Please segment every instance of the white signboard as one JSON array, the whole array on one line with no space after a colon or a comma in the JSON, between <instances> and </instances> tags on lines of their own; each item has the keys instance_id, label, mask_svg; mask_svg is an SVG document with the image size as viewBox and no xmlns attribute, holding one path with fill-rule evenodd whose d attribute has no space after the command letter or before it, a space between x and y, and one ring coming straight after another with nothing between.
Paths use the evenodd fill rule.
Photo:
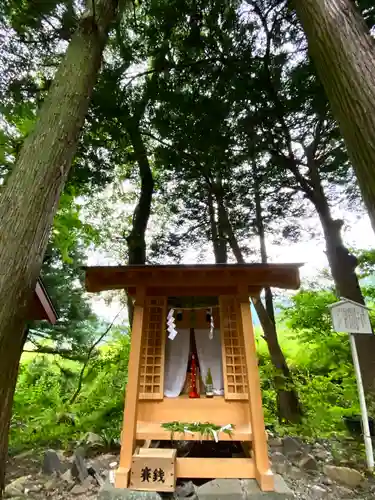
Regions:
<instances>
[{"instance_id":1,"label":"white signboard","mask_svg":"<svg viewBox=\"0 0 375 500\"><path fill-rule=\"evenodd\" d=\"M343 300L330 306L334 330L338 332L342 332L362 334L373 334L372 330L368 310L366 307L349 300Z\"/></svg>"},{"instance_id":2,"label":"white signboard","mask_svg":"<svg viewBox=\"0 0 375 500\"><path fill-rule=\"evenodd\" d=\"M349 332L349 336L357 384L362 420L362 424L367 464L369 471L373 472L374 466L374 456L369 426L368 415L358 355L355 336L351 333L367 334L371 334L372 330L369 318L368 308L360 304L348 299L344 299L330 306L334 329L339 332Z\"/></svg>"}]
</instances>

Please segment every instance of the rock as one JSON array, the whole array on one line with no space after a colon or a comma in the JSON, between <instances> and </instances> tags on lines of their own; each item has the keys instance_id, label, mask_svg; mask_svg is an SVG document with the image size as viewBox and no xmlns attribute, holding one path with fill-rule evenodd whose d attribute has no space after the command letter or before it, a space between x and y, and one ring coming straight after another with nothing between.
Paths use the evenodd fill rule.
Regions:
<instances>
[{"instance_id":1,"label":"rock","mask_svg":"<svg viewBox=\"0 0 375 500\"><path fill-rule=\"evenodd\" d=\"M327 461L330 457L331 459L331 454L326 450L325 449L321 449L314 452L314 454L315 458L321 461Z\"/></svg>"},{"instance_id":2,"label":"rock","mask_svg":"<svg viewBox=\"0 0 375 500\"><path fill-rule=\"evenodd\" d=\"M156 492L138 491L126 489L117 489L112 485L108 481L100 490L98 495L97 500L163 500L160 494Z\"/></svg>"},{"instance_id":3,"label":"rock","mask_svg":"<svg viewBox=\"0 0 375 500\"><path fill-rule=\"evenodd\" d=\"M44 486L43 486L45 490L50 491L57 489L58 489L59 485L59 482L57 478L56 477L52 477L54 478L50 479L46 482L45 482Z\"/></svg>"},{"instance_id":4,"label":"rock","mask_svg":"<svg viewBox=\"0 0 375 500\"><path fill-rule=\"evenodd\" d=\"M243 490L245 494L245 500L285 500L295 498L292 492L286 484L284 480L281 476L276 474L274 477L275 487L275 491L271 492L265 492L261 491L257 482L255 479L247 480L241 480ZM210 497L209 500L214 500L214 497ZM199 500L202 498L199 495Z\"/></svg>"},{"instance_id":5,"label":"rock","mask_svg":"<svg viewBox=\"0 0 375 500\"><path fill-rule=\"evenodd\" d=\"M105 447L105 443L102 437L99 435L92 432L88 432L84 437L81 443L85 445L87 448L92 449L100 449Z\"/></svg>"},{"instance_id":6,"label":"rock","mask_svg":"<svg viewBox=\"0 0 375 500\"><path fill-rule=\"evenodd\" d=\"M105 483L104 482L100 474L100 471L96 468L94 464L92 464L87 467L87 471L89 475L93 478L98 485L101 486Z\"/></svg>"},{"instance_id":7,"label":"rock","mask_svg":"<svg viewBox=\"0 0 375 500\"><path fill-rule=\"evenodd\" d=\"M243 495L243 491L241 481L237 479L216 479L211 481L210 481L197 488L197 493L199 500L215 500L218 498L225 500L242 500Z\"/></svg>"},{"instance_id":8,"label":"rock","mask_svg":"<svg viewBox=\"0 0 375 500\"><path fill-rule=\"evenodd\" d=\"M318 485L314 485L309 489L310 498L315 499L320 499L326 497L328 492L327 491L326 489Z\"/></svg>"},{"instance_id":9,"label":"rock","mask_svg":"<svg viewBox=\"0 0 375 500\"><path fill-rule=\"evenodd\" d=\"M325 485L329 486L333 484L333 482L330 478L324 477L323 476L322 480L321 480L323 485Z\"/></svg>"},{"instance_id":10,"label":"rock","mask_svg":"<svg viewBox=\"0 0 375 500\"><path fill-rule=\"evenodd\" d=\"M302 451L303 447L300 442L295 438L289 437L285 437L283 440L283 451L286 456L293 455L297 453Z\"/></svg>"},{"instance_id":11,"label":"rock","mask_svg":"<svg viewBox=\"0 0 375 500\"><path fill-rule=\"evenodd\" d=\"M85 461L80 453L76 451L74 455L74 457L71 469L71 473L73 477L73 478L78 479L82 484L84 481L88 476L89 475L87 469L85 462Z\"/></svg>"},{"instance_id":12,"label":"rock","mask_svg":"<svg viewBox=\"0 0 375 500\"><path fill-rule=\"evenodd\" d=\"M294 466L290 468L288 472L288 476L292 479L299 480L303 478L304 476L303 472L297 467Z\"/></svg>"},{"instance_id":13,"label":"rock","mask_svg":"<svg viewBox=\"0 0 375 500\"><path fill-rule=\"evenodd\" d=\"M289 454L288 457L288 458L292 463L293 465L298 466L301 461L305 456L304 452L302 451L298 451L293 454Z\"/></svg>"},{"instance_id":14,"label":"rock","mask_svg":"<svg viewBox=\"0 0 375 500\"><path fill-rule=\"evenodd\" d=\"M177 486L175 490L175 495L180 498L183 498L190 497L195 494L195 487L192 481L189 481Z\"/></svg>"},{"instance_id":15,"label":"rock","mask_svg":"<svg viewBox=\"0 0 375 500\"><path fill-rule=\"evenodd\" d=\"M60 477L63 481L69 484L73 484L74 483L74 479L72 473L70 469L69 469L63 473Z\"/></svg>"},{"instance_id":16,"label":"rock","mask_svg":"<svg viewBox=\"0 0 375 500\"><path fill-rule=\"evenodd\" d=\"M13 458L16 460L20 460L32 457L34 456L35 452L33 449L31 449L23 452L14 456Z\"/></svg>"},{"instance_id":17,"label":"rock","mask_svg":"<svg viewBox=\"0 0 375 500\"><path fill-rule=\"evenodd\" d=\"M90 489L81 484L77 484L70 490L70 494L75 495L83 495Z\"/></svg>"},{"instance_id":18,"label":"rock","mask_svg":"<svg viewBox=\"0 0 375 500\"><path fill-rule=\"evenodd\" d=\"M336 489L336 492L339 494L340 498L345 498L350 497L353 495L353 491L350 489L342 486L338 486Z\"/></svg>"},{"instance_id":19,"label":"rock","mask_svg":"<svg viewBox=\"0 0 375 500\"><path fill-rule=\"evenodd\" d=\"M269 438L268 443L269 447L274 448L282 447L283 445L283 440L279 437Z\"/></svg>"},{"instance_id":20,"label":"rock","mask_svg":"<svg viewBox=\"0 0 375 500\"><path fill-rule=\"evenodd\" d=\"M312 455L309 454L305 456L299 461L298 465L302 470L311 471L316 471L319 469L317 463L315 459Z\"/></svg>"},{"instance_id":21,"label":"rock","mask_svg":"<svg viewBox=\"0 0 375 500\"><path fill-rule=\"evenodd\" d=\"M277 452L273 453L271 458L272 468L276 473L281 474L286 474L289 469L290 465L290 464L287 458L280 452Z\"/></svg>"},{"instance_id":22,"label":"rock","mask_svg":"<svg viewBox=\"0 0 375 500\"><path fill-rule=\"evenodd\" d=\"M46 451L44 455L42 469L43 473L48 474L59 473L61 472L63 468L59 457L56 451L51 449L50 449Z\"/></svg>"},{"instance_id":23,"label":"rock","mask_svg":"<svg viewBox=\"0 0 375 500\"><path fill-rule=\"evenodd\" d=\"M329 465L324 466L324 472L327 477L337 482L354 488L358 486L363 480L363 476L357 470L346 467L340 467Z\"/></svg>"},{"instance_id":24,"label":"rock","mask_svg":"<svg viewBox=\"0 0 375 500\"><path fill-rule=\"evenodd\" d=\"M24 492L25 486L27 482L30 478L30 476L21 476L13 481L5 487L4 494L5 492L5 497L16 497L21 495L22 496Z\"/></svg>"}]
</instances>

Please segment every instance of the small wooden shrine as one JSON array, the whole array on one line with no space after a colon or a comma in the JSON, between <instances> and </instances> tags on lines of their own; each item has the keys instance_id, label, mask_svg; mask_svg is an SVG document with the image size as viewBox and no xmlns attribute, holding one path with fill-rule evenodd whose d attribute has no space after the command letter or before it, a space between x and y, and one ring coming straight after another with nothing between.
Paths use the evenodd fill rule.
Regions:
<instances>
[{"instance_id":1,"label":"small wooden shrine","mask_svg":"<svg viewBox=\"0 0 375 500\"><path fill-rule=\"evenodd\" d=\"M256 478L262 490L271 492L274 488L273 477L269 463L256 349L249 297L257 297L265 286L296 290L299 286L299 264L250 264L246 265L141 266L101 267L86 268L86 288L90 292L124 288L134 300L134 311L119 468L116 473L116 487L140 489L136 471L140 471L139 460L156 457L157 450L142 451L136 444L144 441L171 440L170 423L182 422L191 424L209 422L217 426L212 435L188 431L175 435L174 439L199 441L210 439L241 442L246 453L244 458L207 458L177 457L172 453L166 458L176 478ZM149 482L164 480L165 470L142 467L143 490L151 488ZM212 397L205 396L204 381L209 368L216 394ZM190 398L185 379L190 367ZM200 386L196 379L201 369Z\"/></svg>"}]
</instances>

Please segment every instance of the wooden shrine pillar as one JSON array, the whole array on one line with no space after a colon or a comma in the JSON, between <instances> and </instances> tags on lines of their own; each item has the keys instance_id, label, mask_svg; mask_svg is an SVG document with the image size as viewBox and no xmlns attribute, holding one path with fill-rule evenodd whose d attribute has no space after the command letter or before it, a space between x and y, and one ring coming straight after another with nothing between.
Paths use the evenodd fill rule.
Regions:
<instances>
[{"instance_id":1,"label":"wooden shrine pillar","mask_svg":"<svg viewBox=\"0 0 375 500\"><path fill-rule=\"evenodd\" d=\"M239 290L238 301L240 324L244 340L248 385L249 398L252 432L253 439L252 444L256 478L260 486L263 491L274 491L274 479L270 467L264 420L259 372L256 351L256 346L251 312L248 293L246 288Z\"/></svg>"},{"instance_id":2,"label":"wooden shrine pillar","mask_svg":"<svg viewBox=\"0 0 375 500\"><path fill-rule=\"evenodd\" d=\"M132 461L132 457L135 447L136 437L137 415L138 396L140 368L141 349L143 325L144 319L145 291L145 287L137 287L132 327L130 353L128 367L128 380L126 390L124 415L122 433L119 467L116 472L115 483L116 488L127 488L129 481L129 473L131 469Z\"/></svg>"}]
</instances>

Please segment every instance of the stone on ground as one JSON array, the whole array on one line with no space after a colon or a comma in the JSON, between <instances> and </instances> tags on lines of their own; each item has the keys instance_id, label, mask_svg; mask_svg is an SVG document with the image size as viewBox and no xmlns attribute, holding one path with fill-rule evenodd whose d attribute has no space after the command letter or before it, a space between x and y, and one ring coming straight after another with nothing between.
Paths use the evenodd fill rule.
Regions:
<instances>
[{"instance_id":1,"label":"stone on ground","mask_svg":"<svg viewBox=\"0 0 375 500\"><path fill-rule=\"evenodd\" d=\"M244 497L244 492L242 486L241 481L237 479L217 479L210 481L197 488L197 493L199 500L214 500L218 499L227 500L241 500L246 497Z\"/></svg>"},{"instance_id":2,"label":"stone on ground","mask_svg":"<svg viewBox=\"0 0 375 500\"><path fill-rule=\"evenodd\" d=\"M106 482L101 488L98 495L98 500L163 500L159 493L155 492L138 491L127 489L116 489L113 485L108 482Z\"/></svg>"},{"instance_id":3,"label":"stone on ground","mask_svg":"<svg viewBox=\"0 0 375 500\"><path fill-rule=\"evenodd\" d=\"M71 473L73 477L73 478L77 479L82 482L87 478L89 474L88 473L84 458L83 458L81 453L76 451L74 455L73 463L71 469Z\"/></svg>"},{"instance_id":4,"label":"stone on ground","mask_svg":"<svg viewBox=\"0 0 375 500\"><path fill-rule=\"evenodd\" d=\"M314 457L309 454L305 456L299 461L298 466L302 469L306 471L316 471L319 469L318 464Z\"/></svg>"},{"instance_id":5,"label":"stone on ground","mask_svg":"<svg viewBox=\"0 0 375 500\"><path fill-rule=\"evenodd\" d=\"M316 499L321 499L326 497L328 492L327 491L326 489L318 485L313 485L310 489L310 494L311 498Z\"/></svg>"},{"instance_id":6,"label":"stone on ground","mask_svg":"<svg viewBox=\"0 0 375 500\"><path fill-rule=\"evenodd\" d=\"M195 487L192 481L188 481L176 486L175 495L178 498L184 498L193 496L195 493Z\"/></svg>"},{"instance_id":7,"label":"stone on ground","mask_svg":"<svg viewBox=\"0 0 375 500\"><path fill-rule=\"evenodd\" d=\"M300 442L300 441L295 438L289 437L285 437L283 441L283 451L286 456L293 455L297 453L302 451L303 447Z\"/></svg>"},{"instance_id":8,"label":"stone on ground","mask_svg":"<svg viewBox=\"0 0 375 500\"><path fill-rule=\"evenodd\" d=\"M21 496L23 495L26 483L27 483L30 478L30 476L23 476L16 479L6 486L4 491L6 499L7 498Z\"/></svg>"},{"instance_id":9,"label":"stone on ground","mask_svg":"<svg viewBox=\"0 0 375 500\"><path fill-rule=\"evenodd\" d=\"M278 474L286 474L290 467L290 463L286 457L280 452L275 452L274 454L273 452L271 459L272 470Z\"/></svg>"},{"instance_id":10,"label":"stone on ground","mask_svg":"<svg viewBox=\"0 0 375 500\"><path fill-rule=\"evenodd\" d=\"M255 479L247 480L241 480L244 492L244 500L286 500L294 498L294 495L281 476L277 474L274 474L275 491L271 492L265 492L261 491L256 480Z\"/></svg>"},{"instance_id":11,"label":"stone on ground","mask_svg":"<svg viewBox=\"0 0 375 500\"><path fill-rule=\"evenodd\" d=\"M56 451L51 449L50 449L45 452L43 462L42 469L43 473L48 474L59 473L63 471L63 467L59 457Z\"/></svg>"},{"instance_id":12,"label":"stone on ground","mask_svg":"<svg viewBox=\"0 0 375 500\"><path fill-rule=\"evenodd\" d=\"M335 481L342 484L352 487L356 487L363 481L363 477L360 472L354 469L347 467L341 467L328 465L324 467L324 472L326 476Z\"/></svg>"}]
</instances>

